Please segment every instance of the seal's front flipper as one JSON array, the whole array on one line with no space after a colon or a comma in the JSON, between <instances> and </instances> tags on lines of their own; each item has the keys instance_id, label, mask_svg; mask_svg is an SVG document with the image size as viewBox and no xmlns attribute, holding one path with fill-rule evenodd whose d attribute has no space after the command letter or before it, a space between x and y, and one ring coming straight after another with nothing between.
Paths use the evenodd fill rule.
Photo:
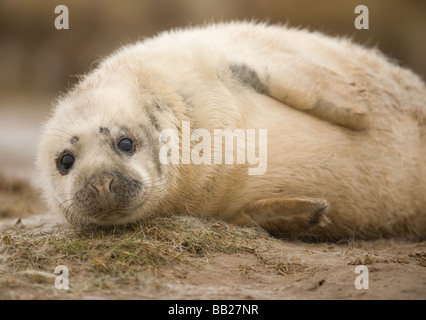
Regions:
<instances>
[{"instance_id":1,"label":"seal's front flipper","mask_svg":"<svg viewBox=\"0 0 426 320\"><path fill-rule=\"evenodd\" d=\"M369 110L367 101L363 98L362 94L363 90L357 88L355 83L351 82L340 75L327 68L312 62L299 56L292 54L279 54L268 61L266 76L267 82L266 86L271 96L295 108L319 117L325 120L353 129L363 129L367 127L369 123Z\"/></svg>"},{"instance_id":2,"label":"seal's front flipper","mask_svg":"<svg viewBox=\"0 0 426 320\"><path fill-rule=\"evenodd\" d=\"M272 234L289 237L304 234L313 228L324 227L331 223L327 215L330 208L329 204L326 200L316 199L290 198L279 198L277 199L268 199L255 201L247 205L244 210L244 213L251 217L252 220Z\"/></svg>"},{"instance_id":3,"label":"seal's front flipper","mask_svg":"<svg viewBox=\"0 0 426 320\"><path fill-rule=\"evenodd\" d=\"M278 53L274 55L258 57L252 61L248 61L244 64L231 64L232 75L241 82L252 87L258 92L266 94L294 108L308 113L327 121L349 128L357 130L366 129L371 122L368 102L363 96L364 89L360 88L352 81L324 66L312 62L298 55L289 53Z\"/></svg>"}]
</instances>

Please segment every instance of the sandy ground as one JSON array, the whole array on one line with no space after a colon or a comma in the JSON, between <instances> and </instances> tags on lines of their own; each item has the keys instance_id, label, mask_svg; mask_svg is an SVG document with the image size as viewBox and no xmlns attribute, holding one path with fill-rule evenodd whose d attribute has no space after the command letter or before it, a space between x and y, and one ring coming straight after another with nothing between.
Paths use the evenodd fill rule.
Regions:
<instances>
[{"instance_id":1,"label":"sandy ground","mask_svg":"<svg viewBox=\"0 0 426 320\"><path fill-rule=\"evenodd\" d=\"M259 231L249 230L251 239L246 246L232 252L212 250L202 255L188 256L184 263L167 263L155 268L147 267L139 272L138 265L131 265L129 270L118 277L113 276L106 265L97 258L80 261L78 268L74 258L67 256L67 250L60 257L70 269L70 290L59 290L54 287L55 276L51 265L38 262L12 261L22 256L11 254L19 249L22 244L3 233L0 237L0 299L7 299L426 299L426 242L417 243L393 239L370 241L351 240L340 243L310 243L285 241L271 237ZM33 164L40 124L49 110L49 103L32 101L44 105L31 112L24 103L11 106L4 98L0 104L0 178L0 224L32 216L46 211L36 191L39 186ZM359 265L365 265L368 270L368 289L357 289L355 285L356 278L367 273L355 274L355 268ZM234 227L226 227L227 234L240 231ZM203 228L204 221L198 221L194 228ZM52 244L47 240L40 245L44 248ZM32 227L24 223L25 232L31 231ZM93 265L93 269L85 269L84 263ZM95 270L96 274L88 274L88 270Z\"/></svg>"},{"instance_id":2,"label":"sandy ground","mask_svg":"<svg viewBox=\"0 0 426 320\"><path fill-rule=\"evenodd\" d=\"M425 245L417 246L389 241L382 241L371 243L356 243L353 247L349 245L312 244L277 241L276 246L277 250L285 253L288 258L297 260L304 271L291 275L285 275L260 263L254 256L237 254L233 256L218 255L209 263L188 275L188 281L193 291L192 295L184 295L183 298L234 299L422 299L426 298L426 275L424 269L417 260L413 258L419 251L423 253L423 266ZM354 273L355 266L359 264L366 264L369 272L369 289L356 289L354 282L358 274ZM268 259L275 259L270 254Z\"/></svg>"}]
</instances>

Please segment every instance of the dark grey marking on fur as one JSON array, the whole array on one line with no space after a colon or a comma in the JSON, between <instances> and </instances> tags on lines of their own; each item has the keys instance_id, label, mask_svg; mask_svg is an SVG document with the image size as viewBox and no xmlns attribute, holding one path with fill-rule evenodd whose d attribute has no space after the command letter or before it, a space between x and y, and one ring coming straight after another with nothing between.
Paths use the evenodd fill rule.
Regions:
<instances>
[{"instance_id":1,"label":"dark grey marking on fur","mask_svg":"<svg viewBox=\"0 0 426 320\"><path fill-rule=\"evenodd\" d=\"M71 145L72 144L76 144L74 143L78 142L79 138L77 136L73 136L70 140Z\"/></svg>"},{"instance_id":2,"label":"dark grey marking on fur","mask_svg":"<svg viewBox=\"0 0 426 320\"><path fill-rule=\"evenodd\" d=\"M100 127L99 130L100 133L105 134L110 134L110 130L108 128L104 127Z\"/></svg>"},{"instance_id":3,"label":"dark grey marking on fur","mask_svg":"<svg viewBox=\"0 0 426 320\"><path fill-rule=\"evenodd\" d=\"M168 105L164 103L158 102L154 102L155 108L156 110L161 112L165 111L169 111L170 109Z\"/></svg>"},{"instance_id":4,"label":"dark grey marking on fur","mask_svg":"<svg viewBox=\"0 0 426 320\"><path fill-rule=\"evenodd\" d=\"M266 86L262 83L257 74L254 70L243 64L231 64L230 67L231 72L234 77L239 81L245 85L249 86L255 90L257 92L261 94L268 94L268 90Z\"/></svg>"},{"instance_id":5,"label":"dark grey marking on fur","mask_svg":"<svg viewBox=\"0 0 426 320\"><path fill-rule=\"evenodd\" d=\"M159 122L155 114L155 110L154 112L150 109L156 107L154 106L150 106L145 109L146 113L150 121L150 122L155 129L155 130L159 132L161 131L161 127Z\"/></svg>"}]
</instances>

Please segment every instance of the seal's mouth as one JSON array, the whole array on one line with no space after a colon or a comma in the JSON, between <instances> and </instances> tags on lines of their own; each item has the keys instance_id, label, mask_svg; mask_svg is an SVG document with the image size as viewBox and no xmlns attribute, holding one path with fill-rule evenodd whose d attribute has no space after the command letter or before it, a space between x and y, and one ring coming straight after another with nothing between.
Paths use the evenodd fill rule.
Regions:
<instances>
[{"instance_id":1,"label":"seal's mouth","mask_svg":"<svg viewBox=\"0 0 426 320\"><path fill-rule=\"evenodd\" d=\"M90 215L91 224L102 226L111 226L120 225L128 223L132 220L135 215L133 210L129 209L130 210L113 210L98 212Z\"/></svg>"},{"instance_id":2,"label":"seal's mouth","mask_svg":"<svg viewBox=\"0 0 426 320\"><path fill-rule=\"evenodd\" d=\"M101 226L112 226L128 224L140 220L140 218L144 216L144 206L146 201L146 197L142 197L142 199L136 203L133 201L126 206L122 205L114 205L102 208L97 202L93 202L91 208L83 207L76 202L63 209L64 216L72 225L79 226L86 226L90 225Z\"/></svg>"},{"instance_id":3,"label":"seal's mouth","mask_svg":"<svg viewBox=\"0 0 426 320\"><path fill-rule=\"evenodd\" d=\"M79 189L75 192L71 206L63 209L67 220L76 225L86 225L90 224L99 225L116 225L125 224L135 220L143 211L143 207L147 197L147 189L140 179L118 170L110 172L100 170L86 179Z\"/></svg>"},{"instance_id":4,"label":"seal's mouth","mask_svg":"<svg viewBox=\"0 0 426 320\"><path fill-rule=\"evenodd\" d=\"M94 212L86 213L91 223L102 226L107 226L120 225L127 224L131 222L135 222L140 216L140 209L143 205L145 201L142 201L139 205L128 208L119 208L104 210L99 210Z\"/></svg>"}]
</instances>

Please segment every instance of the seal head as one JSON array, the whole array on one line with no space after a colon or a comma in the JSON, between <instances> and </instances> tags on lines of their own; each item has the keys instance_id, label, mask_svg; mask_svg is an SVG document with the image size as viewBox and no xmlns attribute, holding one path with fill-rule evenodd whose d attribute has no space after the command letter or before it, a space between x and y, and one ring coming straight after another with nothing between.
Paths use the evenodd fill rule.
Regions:
<instances>
[{"instance_id":1,"label":"seal head","mask_svg":"<svg viewBox=\"0 0 426 320\"><path fill-rule=\"evenodd\" d=\"M132 222L150 214L160 201L160 195L164 194L165 172L158 160L158 136L159 122L153 123L154 116L147 115L148 104L153 102L143 101L137 87L130 80L127 84L116 82L110 86L106 83L85 88L77 87L58 102L53 116L46 125L43 133L38 160L39 168L45 179L45 198L52 209L60 209L71 223L82 225L94 224L99 225L114 225Z\"/></svg>"}]
</instances>

